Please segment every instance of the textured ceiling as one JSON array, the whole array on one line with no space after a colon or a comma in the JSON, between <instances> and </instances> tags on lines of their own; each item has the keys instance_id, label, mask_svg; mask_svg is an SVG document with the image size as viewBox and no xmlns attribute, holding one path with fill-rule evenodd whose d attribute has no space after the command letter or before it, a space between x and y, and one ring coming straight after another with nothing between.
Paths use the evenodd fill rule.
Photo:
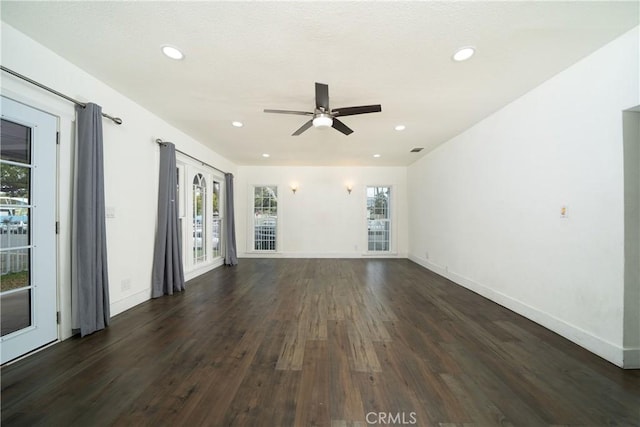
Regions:
<instances>
[{"instance_id":1,"label":"textured ceiling","mask_svg":"<svg viewBox=\"0 0 640 427\"><path fill-rule=\"evenodd\" d=\"M407 165L639 23L638 2L177 2L1 2L3 20L121 92L170 123L239 165ZM310 129L299 137L289 136L308 119L303 116L265 114L263 108L313 111L315 82L328 83L332 108L381 103L383 112L342 118L355 132L347 137L332 129ZM474 45L478 53L468 62L454 63L450 57L459 46ZM161 44L177 45L187 56L180 62L168 60L159 52ZM242 128L231 127L233 119L245 122ZM413 147L425 147L421 154L409 153ZM393 130L396 124L407 125L403 132ZM272 155L268 160L260 156L265 152Z\"/></svg>"}]
</instances>

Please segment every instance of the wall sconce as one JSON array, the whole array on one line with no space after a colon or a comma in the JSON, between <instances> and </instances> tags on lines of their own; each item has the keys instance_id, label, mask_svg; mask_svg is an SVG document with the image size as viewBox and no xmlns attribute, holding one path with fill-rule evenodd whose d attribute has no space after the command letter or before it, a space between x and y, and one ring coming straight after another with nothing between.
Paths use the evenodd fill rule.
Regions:
<instances>
[{"instance_id":1,"label":"wall sconce","mask_svg":"<svg viewBox=\"0 0 640 427\"><path fill-rule=\"evenodd\" d=\"M295 195L295 194L298 189L298 184L296 183L292 183L290 187L292 191L293 194Z\"/></svg>"},{"instance_id":2,"label":"wall sconce","mask_svg":"<svg viewBox=\"0 0 640 427\"><path fill-rule=\"evenodd\" d=\"M346 187L348 194L352 194L351 193L353 189L353 185L351 184L347 184Z\"/></svg>"}]
</instances>

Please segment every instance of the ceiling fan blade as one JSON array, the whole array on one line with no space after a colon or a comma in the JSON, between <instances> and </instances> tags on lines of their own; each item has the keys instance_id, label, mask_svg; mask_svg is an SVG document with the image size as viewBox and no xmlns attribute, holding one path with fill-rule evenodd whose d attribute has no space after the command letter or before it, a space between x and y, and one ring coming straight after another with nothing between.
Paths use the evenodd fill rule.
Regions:
<instances>
[{"instance_id":1,"label":"ceiling fan blade","mask_svg":"<svg viewBox=\"0 0 640 427\"><path fill-rule=\"evenodd\" d=\"M315 82L316 107L318 109L320 109L326 112L329 112L329 103L328 86L329 85Z\"/></svg>"},{"instance_id":2,"label":"ceiling fan blade","mask_svg":"<svg viewBox=\"0 0 640 427\"><path fill-rule=\"evenodd\" d=\"M313 123L313 120L310 120L307 122L292 134L292 136L298 136L311 127Z\"/></svg>"},{"instance_id":3,"label":"ceiling fan blade","mask_svg":"<svg viewBox=\"0 0 640 427\"><path fill-rule=\"evenodd\" d=\"M264 112L267 113L289 114L302 115L313 115L313 113L311 112L298 111L284 110L268 109L264 109Z\"/></svg>"},{"instance_id":4,"label":"ceiling fan blade","mask_svg":"<svg viewBox=\"0 0 640 427\"><path fill-rule=\"evenodd\" d=\"M355 115L368 113L381 112L381 105L378 104L376 105L361 106L338 108L333 110L332 113L334 117Z\"/></svg>"},{"instance_id":5,"label":"ceiling fan blade","mask_svg":"<svg viewBox=\"0 0 640 427\"><path fill-rule=\"evenodd\" d=\"M337 130L346 135L353 133L353 130L351 129L342 122L335 118L333 118L333 122L332 127Z\"/></svg>"}]
</instances>

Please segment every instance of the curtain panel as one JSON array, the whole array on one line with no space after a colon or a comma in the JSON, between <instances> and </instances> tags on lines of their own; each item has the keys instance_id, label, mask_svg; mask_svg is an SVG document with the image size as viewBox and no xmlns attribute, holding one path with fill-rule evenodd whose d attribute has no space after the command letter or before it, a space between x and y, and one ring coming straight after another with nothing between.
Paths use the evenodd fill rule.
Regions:
<instances>
[{"instance_id":1,"label":"curtain panel","mask_svg":"<svg viewBox=\"0 0 640 427\"><path fill-rule=\"evenodd\" d=\"M169 295L185 290L185 282L182 261L182 255L178 215L176 157L175 144L165 142L160 145L160 165L157 228L155 243L152 276L152 297L157 298L164 295Z\"/></svg>"},{"instance_id":2,"label":"curtain panel","mask_svg":"<svg viewBox=\"0 0 640 427\"><path fill-rule=\"evenodd\" d=\"M235 228L234 190L233 187L233 175L230 173L225 173L225 203L224 207L225 213L226 227L224 228L225 246L224 261L225 265L238 265Z\"/></svg>"},{"instance_id":3,"label":"curtain panel","mask_svg":"<svg viewBox=\"0 0 640 427\"><path fill-rule=\"evenodd\" d=\"M102 114L100 106L89 102L85 107L77 106L76 156L75 160L72 246L72 308L74 329L79 329L82 337L109 326L110 310L105 217Z\"/></svg>"}]
</instances>

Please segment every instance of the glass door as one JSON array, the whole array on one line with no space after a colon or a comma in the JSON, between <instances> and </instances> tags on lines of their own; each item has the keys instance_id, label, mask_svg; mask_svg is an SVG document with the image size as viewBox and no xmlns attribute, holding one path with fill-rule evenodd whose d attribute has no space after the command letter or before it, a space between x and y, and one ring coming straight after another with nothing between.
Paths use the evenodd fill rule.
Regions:
<instances>
[{"instance_id":1,"label":"glass door","mask_svg":"<svg viewBox=\"0 0 640 427\"><path fill-rule=\"evenodd\" d=\"M0 330L0 360L4 363L49 343L57 339L56 304L55 230L56 164L56 117L6 98L1 98L0 150Z\"/></svg>"}]
</instances>

